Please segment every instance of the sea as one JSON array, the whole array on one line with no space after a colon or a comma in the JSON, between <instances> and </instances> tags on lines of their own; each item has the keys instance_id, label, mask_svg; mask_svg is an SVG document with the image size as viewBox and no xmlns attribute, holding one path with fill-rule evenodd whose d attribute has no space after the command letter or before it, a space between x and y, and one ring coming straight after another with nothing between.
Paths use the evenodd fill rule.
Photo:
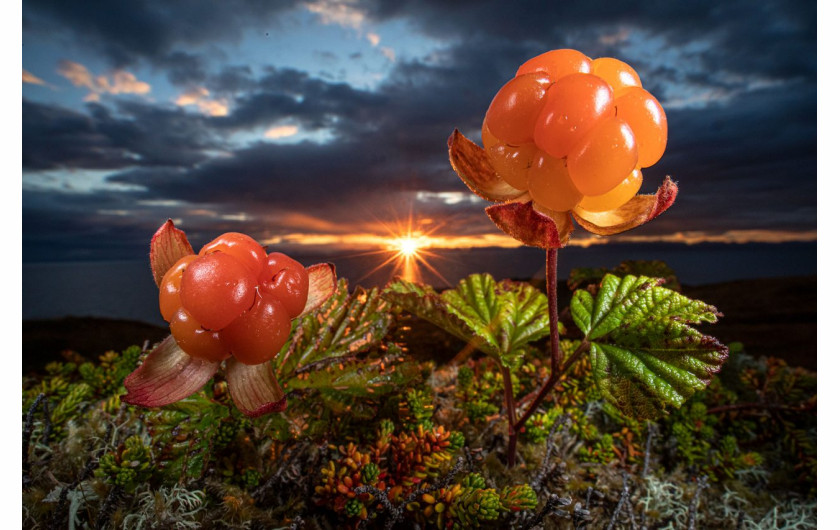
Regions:
<instances>
[{"instance_id":1,"label":"sea","mask_svg":"<svg viewBox=\"0 0 840 530\"><path fill-rule=\"evenodd\" d=\"M158 293L147 260L120 261L23 263L23 320L55 319L65 317L97 317L139 321L159 325L163 323L158 310ZM661 260L674 269L680 282L686 285L704 285L745 279L817 275L817 242L802 243L754 244L612 244L587 247L569 247L559 251L558 275L562 282L574 267L614 267L624 260ZM488 272L498 279L509 278L524 280L545 278L545 253L539 249L523 247L514 249L491 248L429 251L424 258L434 270L421 263L418 268L421 280L439 288L455 285L459 279L471 273ZM335 264L338 276L346 278L351 288L357 285L367 287L384 285L395 275L405 276L407 272L390 263L382 266L388 256L384 254L348 254L329 255L294 255L304 266L326 261Z\"/></svg>"}]
</instances>

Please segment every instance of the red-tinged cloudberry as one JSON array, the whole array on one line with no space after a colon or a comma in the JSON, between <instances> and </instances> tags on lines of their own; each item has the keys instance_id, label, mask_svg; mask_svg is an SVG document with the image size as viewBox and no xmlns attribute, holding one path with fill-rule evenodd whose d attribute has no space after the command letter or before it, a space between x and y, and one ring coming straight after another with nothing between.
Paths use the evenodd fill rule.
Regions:
<instances>
[{"instance_id":1,"label":"red-tinged cloudberry","mask_svg":"<svg viewBox=\"0 0 840 530\"><path fill-rule=\"evenodd\" d=\"M180 291L183 273L187 266L198 257L194 254L190 254L178 260L172 268L167 271L160 283L159 302L159 307L164 320L169 322L174 314L182 305L180 297Z\"/></svg>"},{"instance_id":2,"label":"red-tinged cloudberry","mask_svg":"<svg viewBox=\"0 0 840 530\"><path fill-rule=\"evenodd\" d=\"M309 281L306 271L300 263L284 254L277 252L273 252L267 256L266 266L259 280L260 284L260 290L269 293L281 301L291 318L297 317L304 309L308 295Z\"/></svg>"},{"instance_id":3,"label":"red-tinged cloudberry","mask_svg":"<svg viewBox=\"0 0 840 530\"><path fill-rule=\"evenodd\" d=\"M207 255L219 252L231 255L243 264L254 276L258 277L261 275L266 264L266 249L255 240L249 236L241 233L230 232L220 235L202 248L199 253L200 256Z\"/></svg>"},{"instance_id":4,"label":"red-tinged cloudberry","mask_svg":"<svg viewBox=\"0 0 840 530\"><path fill-rule=\"evenodd\" d=\"M181 286L181 299L183 307L206 329L220 330L229 324L252 306L255 300L257 283L255 275L237 259L229 254L217 252L200 256L187 266L183 274Z\"/></svg>"},{"instance_id":5,"label":"red-tinged cloudberry","mask_svg":"<svg viewBox=\"0 0 840 530\"><path fill-rule=\"evenodd\" d=\"M220 336L223 342L238 361L250 365L261 364L273 358L280 350L288 338L291 327L291 319L282 302L268 293L259 293L253 306L246 312L220 331Z\"/></svg>"},{"instance_id":6,"label":"red-tinged cloudberry","mask_svg":"<svg viewBox=\"0 0 840 530\"><path fill-rule=\"evenodd\" d=\"M273 253L267 256L263 247L249 236L237 233L226 233L204 246L198 255L190 254L183 257L163 276L160 285L160 307L162 315L169 321L173 337L186 353L196 358L218 362L232 354L240 362L251 365L265 363L277 354L289 336L292 319L303 312L309 293L309 273L300 263L281 253Z\"/></svg>"}]
</instances>

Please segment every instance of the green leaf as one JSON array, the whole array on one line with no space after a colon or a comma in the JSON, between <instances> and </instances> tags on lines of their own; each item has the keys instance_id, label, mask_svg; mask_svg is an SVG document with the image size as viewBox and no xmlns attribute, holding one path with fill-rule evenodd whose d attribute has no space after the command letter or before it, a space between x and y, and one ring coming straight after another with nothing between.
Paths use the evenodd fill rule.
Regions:
<instances>
[{"instance_id":1,"label":"green leaf","mask_svg":"<svg viewBox=\"0 0 840 530\"><path fill-rule=\"evenodd\" d=\"M389 305L376 288L369 290L357 287L351 295L347 289L347 279L340 279L335 293L316 311L294 322L291 337L275 360L275 366L281 379L310 364L356 355L379 345L391 326L393 319Z\"/></svg>"},{"instance_id":2,"label":"green leaf","mask_svg":"<svg viewBox=\"0 0 840 530\"><path fill-rule=\"evenodd\" d=\"M367 397L374 396L399 389L409 383L419 372L419 366L415 363L402 363L400 357L395 355L386 355L381 357L375 356L365 359L350 359L345 362L332 363L323 368L301 373L305 376L289 379L284 388L293 389L312 389L331 392L340 392L348 396Z\"/></svg>"},{"instance_id":3,"label":"green leaf","mask_svg":"<svg viewBox=\"0 0 840 530\"><path fill-rule=\"evenodd\" d=\"M658 416L666 404L679 406L695 392L704 388L728 356L728 349L716 339L694 329L689 324L714 323L720 315L716 308L701 301L693 300L659 285L660 281L646 277L627 275L623 279L607 273L596 296L585 290L576 291L572 297L571 310L573 319L591 345L590 356L594 375L602 395L626 415L637 418L652 418Z\"/></svg>"},{"instance_id":4,"label":"green leaf","mask_svg":"<svg viewBox=\"0 0 840 530\"><path fill-rule=\"evenodd\" d=\"M311 435L335 420L334 415L366 416L376 412L369 402L384 394L399 391L420 373L417 364L403 362L402 351L395 345L382 342L394 321L390 305L377 288L368 290L358 287L350 295L346 279L341 279L334 294L316 311L295 321L291 339L275 359L275 370L284 392L306 391L290 398L287 415L302 425L311 425L304 432Z\"/></svg>"},{"instance_id":5,"label":"green leaf","mask_svg":"<svg viewBox=\"0 0 840 530\"><path fill-rule=\"evenodd\" d=\"M500 361L504 366L511 367L517 363L528 343L545 337L549 334L546 296L528 284L506 280L497 283L489 274L473 274L460 281L456 288L444 291L439 294L429 286L398 279L391 281L382 294L392 303L434 324Z\"/></svg>"}]
</instances>

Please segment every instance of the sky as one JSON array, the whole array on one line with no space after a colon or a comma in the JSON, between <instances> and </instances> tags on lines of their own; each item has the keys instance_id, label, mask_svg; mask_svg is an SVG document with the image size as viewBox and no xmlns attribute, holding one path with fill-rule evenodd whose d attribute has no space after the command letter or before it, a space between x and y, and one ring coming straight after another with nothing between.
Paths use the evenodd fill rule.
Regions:
<instances>
[{"instance_id":1,"label":"sky","mask_svg":"<svg viewBox=\"0 0 840 530\"><path fill-rule=\"evenodd\" d=\"M471 194L450 167L445 142L455 127L477 142L483 116L495 93L526 59L550 49L575 48L592 57L616 57L636 67L645 87L659 99L668 115L669 139L664 158L644 172L643 192L651 194L668 174L680 184L680 194L674 206L654 222L608 240L612 242L729 243L817 241L817 5L802 1L567 2L389 1L385 0L89 2L26 0L22 7L22 245L24 262L144 259L151 234L169 217L199 246L227 230L248 233L271 248L289 253L360 252L381 247L410 227L434 248L507 247L519 244L501 233L482 211L489 204ZM570 244L584 246L604 241L578 228Z\"/></svg>"}]
</instances>

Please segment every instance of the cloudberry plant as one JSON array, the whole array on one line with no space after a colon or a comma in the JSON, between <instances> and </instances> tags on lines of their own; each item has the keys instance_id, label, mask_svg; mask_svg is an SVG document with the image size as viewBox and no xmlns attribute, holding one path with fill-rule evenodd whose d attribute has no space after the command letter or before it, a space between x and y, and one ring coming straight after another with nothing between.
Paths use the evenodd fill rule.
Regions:
<instances>
[{"instance_id":1,"label":"cloudberry plant","mask_svg":"<svg viewBox=\"0 0 840 530\"><path fill-rule=\"evenodd\" d=\"M320 264L304 269L299 263L279 253L268 255L263 247L249 236L238 233L223 234L206 245L196 255L184 233L169 219L152 237L150 256L153 276L159 287L159 303L162 316L169 322L172 335L159 344L146 358L142 365L123 380L128 394L122 397L124 402L145 407L159 407L182 400L200 389L216 372L223 363L229 391L234 404L246 415L254 417L287 408L285 396L278 383L271 362L283 348L291 332L291 319L313 311L330 297L338 285L332 265Z\"/></svg>"},{"instance_id":2,"label":"cloudberry plant","mask_svg":"<svg viewBox=\"0 0 840 530\"><path fill-rule=\"evenodd\" d=\"M587 339L564 362L558 343L559 334L556 287L557 250L567 245L573 229L572 218L589 231L602 236L616 234L644 224L667 210L676 198L677 186L667 177L655 195L636 195L642 183L641 170L656 163L662 157L667 141L667 121L663 109L654 96L642 87L641 78L631 66L615 58L591 59L575 49L550 50L523 63L490 103L481 130L483 149L455 130L449 139L449 156L453 169L474 193L498 204L486 208L486 213L500 229L523 244L545 248L551 360L549 374L520 417L515 409L510 360L500 359L508 425L508 465L514 465L517 435L574 359L585 353L598 355ZM642 409L647 416L657 412L651 403ZM682 401L672 396L671 402ZM725 357L723 349L717 355Z\"/></svg>"}]
</instances>

